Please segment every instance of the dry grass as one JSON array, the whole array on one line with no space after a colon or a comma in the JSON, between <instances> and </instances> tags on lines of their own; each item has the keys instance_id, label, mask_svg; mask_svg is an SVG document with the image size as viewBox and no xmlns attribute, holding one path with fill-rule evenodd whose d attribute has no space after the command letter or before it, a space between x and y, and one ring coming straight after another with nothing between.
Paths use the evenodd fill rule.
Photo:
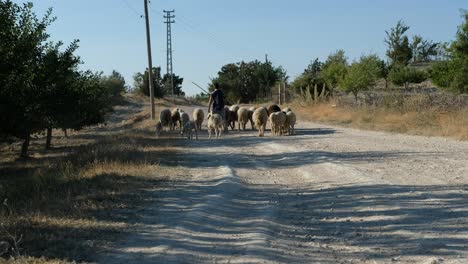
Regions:
<instances>
[{"instance_id":1,"label":"dry grass","mask_svg":"<svg viewBox=\"0 0 468 264\"><path fill-rule=\"evenodd\" d=\"M94 256L112 244L116 237L125 234L132 226L130 214L135 207L144 206L145 201L140 190L160 184L174 168L162 167L158 164L163 156L178 150L169 146L169 142L162 144L154 140L153 131L154 122L147 120L148 112L140 112L134 115L131 110L127 116L124 111L117 116L114 123L105 128L97 128L71 133L69 138L54 138L54 148L50 151L43 150L42 138L35 139L30 149L34 154L30 160L15 160L16 152L8 148L3 148L0 157L0 218L4 228L0 230L0 241L8 241L11 245L15 239L22 240L19 246L20 256L15 256L11 251L4 255L6 263L55 263L92 261Z\"/></svg>"},{"instance_id":2,"label":"dry grass","mask_svg":"<svg viewBox=\"0 0 468 264\"><path fill-rule=\"evenodd\" d=\"M456 107L444 106L444 107L429 105L424 96L409 96L396 105L374 106L352 106L340 105L339 102L327 102L307 105L297 102L293 104L301 119L337 124L361 129L405 133L414 135L435 136L448 137L463 140L468 140L468 107Z\"/></svg>"}]
</instances>

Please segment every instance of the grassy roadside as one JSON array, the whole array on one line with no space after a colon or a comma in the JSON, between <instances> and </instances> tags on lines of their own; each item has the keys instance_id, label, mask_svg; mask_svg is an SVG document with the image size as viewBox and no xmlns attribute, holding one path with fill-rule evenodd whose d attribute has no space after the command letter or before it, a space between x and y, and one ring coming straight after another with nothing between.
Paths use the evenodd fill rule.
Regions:
<instances>
[{"instance_id":1,"label":"grassy roadside","mask_svg":"<svg viewBox=\"0 0 468 264\"><path fill-rule=\"evenodd\" d=\"M306 104L297 101L292 104L300 119L311 121L328 123L361 129L428 136L438 136L452 138L462 140L468 140L468 107L457 107L448 105L443 107L431 105L424 101L423 96L416 96L405 98L402 103L395 105L378 106L372 105L363 105L357 106L343 105L336 101L325 102L314 104Z\"/></svg>"},{"instance_id":2,"label":"grassy roadside","mask_svg":"<svg viewBox=\"0 0 468 264\"><path fill-rule=\"evenodd\" d=\"M129 232L134 224L134 211L148 202L142 193L143 189L153 188L165 180L174 168L161 167L158 161L164 153L177 151L169 146L169 142L154 142L153 122L147 120L148 113L142 112L122 120L117 120L114 127L98 132L94 129L74 133L67 139L55 141L54 149L48 152L42 151L36 143L35 155L30 160L13 160L11 151L3 150L0 157L0 223L0 241L7 242L11 247L0 260L7 263L55 263L92 261L94 256L109 247L117 237Z\"/></svg>"}]
</instances>

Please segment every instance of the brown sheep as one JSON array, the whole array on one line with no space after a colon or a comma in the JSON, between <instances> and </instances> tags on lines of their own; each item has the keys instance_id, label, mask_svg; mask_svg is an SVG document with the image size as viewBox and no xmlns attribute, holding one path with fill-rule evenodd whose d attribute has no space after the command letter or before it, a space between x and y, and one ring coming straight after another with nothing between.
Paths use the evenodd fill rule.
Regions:
<instances>
[{"instance_id":1,"label":"brown sheep","mask_svg":"<svg viewBox=\"0 0 468 264\"><path fill-rule=\"evenodd\" d=\"M196 126L197 130L201 131L202 124L204 119L204 113L202 109L200 108L195 108L193 112L193 119L196 124Z\"/></svg>"},{"instance_id":2,"label":"brown sheep","mask_svg":"<svg viewBox=\"0 0 468 264\"><path fill-rule=\"evenodd\" d=\"M268 108L268 110L267 110L269 115L270 115L275 112L280 112L281 110L281 109L278 105L274 104L272 106L271 104Z\"/></svg>"},{"instance_id":3,"label":"brown sheep","mask_svg":"<svg viewBox=\"0 0 468 264\"><path fill-rule=\"evenodd\" d=\"M175 130L175 129L178 123L180 127L180 115L179 110L178 108L174 108L171 112L171 130Z\"/></svg>"}]
</instances>

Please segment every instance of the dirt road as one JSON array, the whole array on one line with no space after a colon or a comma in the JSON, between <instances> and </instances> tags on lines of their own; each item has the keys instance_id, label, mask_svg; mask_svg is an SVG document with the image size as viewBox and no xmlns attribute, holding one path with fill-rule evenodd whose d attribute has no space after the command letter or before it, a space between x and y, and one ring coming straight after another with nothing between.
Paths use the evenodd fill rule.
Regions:
<instances>
[{"instance_id":1,"label":"dirt road","mask_svg":"<svg viewBox=\"0 0 468 264\"><path fill-rule=\"evenodd\" d=\"M139 212L135 232L101 257L98 262L107 263L468 263L468 142L346 129L304 122L300 122L295 136L273 137L268 133L266 138L258 138L254 132L231 132L219 140L208 140L205 132L198 142L165 137L156 142L175 145L178 151L161 160L161 166L180 168L178 175L169 175L169 180L161 186L148 186L147 197L152 205Z\"/></svg>"}]
</instances>

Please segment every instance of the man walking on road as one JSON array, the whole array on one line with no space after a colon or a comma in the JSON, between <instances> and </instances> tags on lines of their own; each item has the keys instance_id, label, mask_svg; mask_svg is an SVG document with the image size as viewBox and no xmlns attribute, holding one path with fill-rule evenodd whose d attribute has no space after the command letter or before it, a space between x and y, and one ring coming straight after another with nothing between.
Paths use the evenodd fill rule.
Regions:
<instances>
[{"instance_id":1,"label":"man walking on road","mask_svg":"<svg viewBox=\"0 0 468 264\"><path fill-rule=\"evenodd\" d=\"M212 112L214 114L220 114L224 122L224 131L227 132L226 119L224 107L225 107L224 98L224 93L219 87L219 83L215 82L214 85L215 90L210 94L210 96L208 104L208 112Z\"/></svg>"}]
</instances>

